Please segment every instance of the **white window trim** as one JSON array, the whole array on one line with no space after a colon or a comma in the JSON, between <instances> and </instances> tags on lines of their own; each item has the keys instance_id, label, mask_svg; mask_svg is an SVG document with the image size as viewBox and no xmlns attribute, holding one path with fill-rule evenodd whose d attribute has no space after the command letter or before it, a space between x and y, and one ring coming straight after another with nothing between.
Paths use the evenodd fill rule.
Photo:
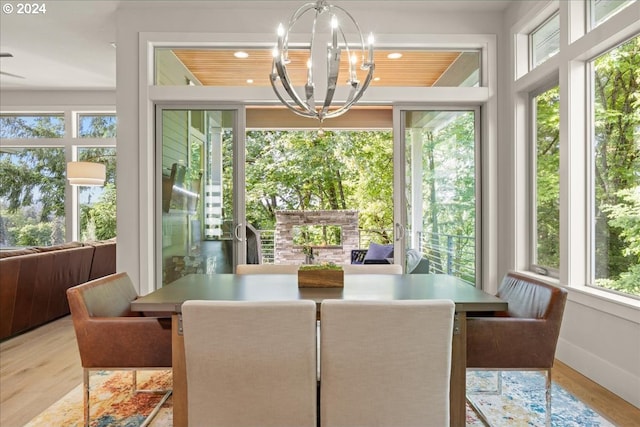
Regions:
<instances>
[{"instance_id":1,"label":"white window trim","mask_svg":"<svg viewBox=\"0 0 640 427\"><path fill-rule=\"evenodd\" d=\"M628 6L623 13L616 14L592 30L586 31L586 7L575 2L559 2L561 33L560 52L531 71L527 71L528 63L528 49L524 49L522 43L527 43L527 34L549 15L549 11L558 7L558 2L553 1L533 9L513 26L511 32L516 54L514 66L515 79L512 86L512 92L515 105L513 136L516 141L526 140L528 93L545 84L554 72L559 76L560 90L561 191L560 254L561 262L559 280L527 271L530 247L529 243L515 242L515 255L514 264L518 270L558 285L566 286L571 300L635 322L639 322L640 310L640 300L634 298L587 285L589 268L589 234L587 211L587 156L591 146L583 141L589 140L587 125L587 82L586 69L589 61L624 42L640 32L640 1ZM532 214L527 204L528 197L519 196L520 192L527 189L527 144L517 143L514 154L515 168L514 214L526 212L526 215L515 215L513 222L516 229L522 229L522 225L529 223L527 219Z\"/></svg>"}]
</instances>

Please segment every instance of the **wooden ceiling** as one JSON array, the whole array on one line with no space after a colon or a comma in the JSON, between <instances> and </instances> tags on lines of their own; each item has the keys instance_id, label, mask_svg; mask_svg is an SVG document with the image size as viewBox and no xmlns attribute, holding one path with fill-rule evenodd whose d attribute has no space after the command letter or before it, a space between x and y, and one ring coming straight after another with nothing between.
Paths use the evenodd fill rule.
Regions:
<instances>
[{"instance_id":1,"label":"wooden ceiling","mask_svg":"<svg viewBox=\"0 0 640 427\"><path fill-rule=\"evenodd\" d=\"M272 55L270 49L241 49L250 55L245 59L235 58L234 53L239 49L174 49L173 52L176 56L204 86L270 86L269 77L272 67ZM429 87L434 85L447 70L451 70L459 59L466 55L461 51L421 50L376 50L374 54L375 64L374 80L370 85L377 86ZM306 63L308 56L308 50L289 50L291 62L286 68L294 85L302 85L306 80ZM346 53L343 51L339 79L346 81L348 63ZM396 52L403 53L400 59L389 59L386 55ZM357 77L362 81L367 73L358 68ZM360 55L360 50L355 53Z\"/></svg>"}]
</instances>

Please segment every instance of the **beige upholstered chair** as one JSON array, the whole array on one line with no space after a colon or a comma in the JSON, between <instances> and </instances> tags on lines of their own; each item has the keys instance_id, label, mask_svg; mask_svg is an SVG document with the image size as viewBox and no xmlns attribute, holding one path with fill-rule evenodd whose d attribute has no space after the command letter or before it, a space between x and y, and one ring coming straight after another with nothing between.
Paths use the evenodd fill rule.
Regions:
<instances>
[{"instance_id":1,"label":"beige upholstered chair","mask_svg":"<svg viewBox=\"0 0 640 427\"><path fill-rule=\"evenodd\" d=\"M239 264L236 268L236 273L239 274L297 274L300 265L290 264Z\"/></svg>"},{"instance_id":2,"label":"beige upholstered chair","mask_svg":"<svg viewBox=\"0 0 640 427\"><path fill-rule=\"evenodd\" d=\"M346 264L342 266L343 268L344 274L402 274L402 266L397 264Z\"/></svg>"},{"instance_id":3,"label":"beige upholstered chair","mask_svg":"<svg viewBox=\"0 0 640 427\"><path fill-rule=\"evenodd\" d=\"M84 417L85 427L90 425L90 370L132 370L133 382L133 390L138 392L136 382L136 370L145 369L171 369L172 363L171 318L144 317L130 310L130 302L138 296L127 273L119 273L106 276L68 289L67 294L83 369L84 397ZM151 420L159 408L171 394L171 390L157 390L165 395L147 419Z\"/></svg>"},{"instance_id":4,"label":"beige upholstered chair","mask_svg":"<svg viewBox=\"0 0 640 427\"><path fill-rule=\"evenodd\" d=\"M323 427L351 426L410 427L425 425L449 426L449 399L454 303L449 300L362 301L324 300L321 307L321 363L320 422Z\"/></svg>"},{"instance_id":5,"label":"beige upholstered chair","mask_svg":"<svg viewBox=\"0 0 640 427\"><path fill-rule=\"evenodd\" d=\"M543 370L546 374L546 425L551 426L551 371L555 358L555 353L567 296L566 290L511 271L504 277L496 295L508 303L508 311L496 313L489 317L467 317L467 368L471 370L475 369L498 370ZM474 406L475 410L485 422L489 424L480 410ZM498 387L501 387L501 374L498 374Z\"/></svg>"},{"instance_id":6,"label":"beige upholstered chair","mask_svg":"<svg viewBox=\"0 0 640 427\"><path fill-rule=\"evenodd\" d=\"M316 347L316 304L309 300L277 302L186 301L182 307L188 394L188 417L190 426L227 427L294 427L315 426L317 414Z\"/></svg>"}]
</instances>

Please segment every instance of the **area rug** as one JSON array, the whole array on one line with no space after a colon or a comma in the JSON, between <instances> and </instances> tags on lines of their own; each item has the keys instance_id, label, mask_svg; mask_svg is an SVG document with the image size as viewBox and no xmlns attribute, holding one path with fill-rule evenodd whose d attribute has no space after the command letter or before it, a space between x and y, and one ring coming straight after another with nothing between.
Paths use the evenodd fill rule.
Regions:
<instances>
[{"instance_id":1,"label":"area rug","mask_svg":"<svg viewBox=\"0 0 640 427\"><path fill-rule=\"evenodd\" d=\"M544 378L539 372L503 371L502 394L476 394L477 391L496 391L496 373L488 371L469 371L467 377L467 386L470 398L481 408L494 427L512 426L544 426ZM91 379L92 391L91 411L92 427L139 427L160 400L161 395L131 394L131 373L118 371L97 371L92 373ZM613 425L556 384L552 385L552 425L560 427L612 427ZM25 427L61 426L70 427L83 427L82 385L79 385L56 403L28 423ZM169 371L138 371L138 386L142 389L165 389L171 387L171 375ZM172 401L170 397L163 405L159 412L150 423L148 427L172 427ZM484 425L470 406L467 406L466 427L483 427Z\"/></svg>"},{"instance_id":2,"label":"area rug","mask_svg":"<svg viewBox=\"0 0 640 427\"><path fill-rule=\"evenodd\" d=\"M132 372L128 371L92 371L90 378L91 391L90 393L91 427L139 427L162 399L164 395L145 393L133 393ZM84 427L83 410L83 388L82 383L43 412L26 424L25 427L52 427L56 426L73 427ZM137 374L137 387L141 390L166 390L172 388L172 376L170 371L140 370ZM169 397L148 427L172 427L172 412L171 397Z\"/></svg>"},{"instance_id":3,"label":"area rug","mask_svg":"<svg viewBox=\"0 0 640 427\"><path fill-rule=\"evenodd\" d=\"M546 405L545 400L545 377L542 372L530 371L468 371L467 376L467 397L482 411L493 427L506 427L525 426L530 427L545 426ZM566 427L615 427L611 423L561 387L557 383L552 383L551 394L551 426ZM474 421L469 418L471 408L467 407L467 425L484 426L476 416ZM501 394L498 389L497 374L502 376Z\"/></svg>"}]
</instances>

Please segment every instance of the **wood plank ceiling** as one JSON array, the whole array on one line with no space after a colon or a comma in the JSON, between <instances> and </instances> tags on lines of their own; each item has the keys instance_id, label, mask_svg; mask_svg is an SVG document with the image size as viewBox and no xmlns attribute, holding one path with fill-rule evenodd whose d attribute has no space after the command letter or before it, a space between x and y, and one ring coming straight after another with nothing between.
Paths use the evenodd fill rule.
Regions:
<instances>
[{"instance_id":1,"label":"wood plank ceiling","mask_svg":"<svg viewBox=\"0 0 640 427\"><path fill-rule=\"evenodd\" d=\"M272 66L272 55L270 49L242 49L248 54L248 58L237 58L233 55L238 49L172 49L176 56L204 86L270 86L269 77ZM427 87L434 86L445 72L451 69L456 61L465 56L462 51L420 50L375 50L375 79L370 85L398 87ZM291 80L296 85L302 85L306 80L306 62L309 53L305 50L289 50L291 62L287 67ZM347 72L347 53L343 52L339 79L346 79ZM388 54L400 52L403 56L398 59L389 59ZM358 68L358 78L362 81L366 74Z\"/></svg>"}]
</instances>

